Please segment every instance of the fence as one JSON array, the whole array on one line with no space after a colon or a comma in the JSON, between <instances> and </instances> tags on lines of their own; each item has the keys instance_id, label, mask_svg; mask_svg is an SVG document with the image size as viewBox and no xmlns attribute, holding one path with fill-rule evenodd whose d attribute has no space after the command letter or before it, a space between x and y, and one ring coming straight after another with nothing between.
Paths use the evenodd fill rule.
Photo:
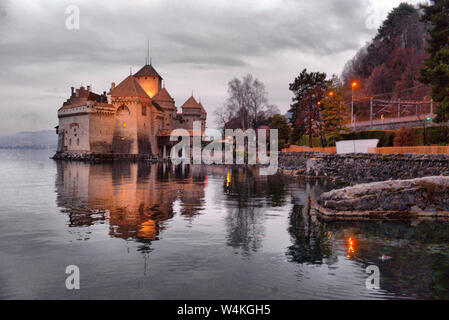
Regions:
<instances>
[{"instance_id":1,"label":"fence","mask_svg":"<svg viewBox=\"0 0 449 320\"><path fill-rule=\"evenodd\" d=\"M409 147L387 147L373 148L369 148L369 153L388 154L449 154L449 146L413 146Z\"/></svg>"},{"instance_id":2,"label":"fence","mask_svg":"<svg viewBox=\"0 0 449 320\"><path fill-rule=\"evenodd\" d=\"M361 127L379 125L398 123L408 122L425 121L427 117L433 118L434 104L432 100L428 101L415 101L396 99L398 100L390 100L376 99L373 97L354 97L354 104L358 111L350 116L351 121L348 127Z\"/></svg>"},{"instance_id":3,"label":"fence","mask_svg":"<svg viewBox=\"0 0 449 320\"><path fill-rule=\"evenodd\" d=\"M368 153L387 154L449 154L449 146L410 146L408 147L386 147L372 148L368 148ZM289 148L282 149L282 152L319 152L331 154L336 154L336 147L329 147L321 148L319 147L311 148L304 146L289 145Z\"/></svg>"},{"instance_id":4,"label":"fence","mask_svg":"<svg viewBox=\"0 0 449 320\"><path fill-rule=\"evenodd\" d=\"M282 152L321 152L325 153L334 154L336 153L336 147L316 147L312 148L304 146L290 145L289 148L286 148L282 149Z\"/></svg>"}]
</instances>

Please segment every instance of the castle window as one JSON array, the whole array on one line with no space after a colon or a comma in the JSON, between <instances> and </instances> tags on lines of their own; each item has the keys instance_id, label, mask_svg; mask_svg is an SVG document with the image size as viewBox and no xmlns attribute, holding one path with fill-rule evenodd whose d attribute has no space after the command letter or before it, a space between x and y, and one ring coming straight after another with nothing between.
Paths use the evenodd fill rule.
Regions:
<instances>
[{"instance_id":1,"label":"castle window","mask_svg":"<svg viewBox=\"0 0 449 320\"><path fill-rule=\"evenodd\" d=\"M72 139L69 139L69 145L72 145Z\"/></svg>"},{"instance_id":2,"label":"castle window","mask_svg":"<svg viewBox=\"0 0 449 320\"><path fill-rule=\"evenodd\" d=\"M144 105L142 105L142 115L144 116L148 115L147 114L146 106Z\"/></svg>"},{"instance_id":3,"label":"castle window","mask_svg":"<svg viewBox=\"0 0 449 320\"><path fill-rule=\"evenodd\" d=\"M79 147L79 137L77 140L77 144Z\"/></svg>"},{"instance_id":4,"label":"castle window","mask_svg":"<svg viewBox=\"0 0 449 320\"><path fill-rule=\"evenodd\" d=\"M126 128L126 122L123 122L123 128Z\"/></svg>"},{"instance_id":5,"label":"castle window","mask_svg":"<svg viewBox=\"0 0 449 320\"><path fill-rule=\"evenodd\" d=\"M118 114L116 115L124 115L128 114L128 115L130 114L130 110L124 105L123 105L118 108L116 113Z\"/></svg>"}]
</instances>

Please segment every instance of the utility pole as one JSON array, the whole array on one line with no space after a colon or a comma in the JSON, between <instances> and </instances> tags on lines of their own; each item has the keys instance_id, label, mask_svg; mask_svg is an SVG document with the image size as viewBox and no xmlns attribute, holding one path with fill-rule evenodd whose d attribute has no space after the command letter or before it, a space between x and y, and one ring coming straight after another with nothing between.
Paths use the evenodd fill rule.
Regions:
<instances>
[{"instance_id":1,"label":"utility pole","mask_svg":"<svg viewBox=\"0 0 449 320\"><path fill-rule=\"evenodd\" d=\"M399 97L398 102L398 120L400 118L401 104L401 100Z\"/></svg>"},{"instance_id":2,"label":"utility pole","mask_svg":"<svg viewBox=\"0 0 449 320\"><path fill-rule=\"evenodd\" d=\"M351 125L352 123L354 128L355 128L354 117L354 89L357 85L357 82L353 82L351 85L352 92L351 107Z\"/></svg>"},{"instance_id":3,"label":"utility pole","mask_svg":"<svg viewBox=\"0 0 449 320\"><path fill-rule=\"evenodd\" d=\"M370 126L372 130L373 122L373 97L370 97Z\"/></svg>"},{"instance_id":4,"label":"utility pole","mask_svg":"<svg viewBox=\"0 0 449 320\"><path fill-rule=\"evenodd\" d=\"M354 106L354 102L353 87L352 89L352 93L351 108L351 124L353 124L353 114Z\"/></svg>"},{"instance_id":5,"label":"utility pole","mask_svg":"<svg viewBox=\"0 0 449 320\"><path fill-rule=\"evenodd\" d=\"M431 99L430 104L430 110L431 118L433 118L433 99Z\"/></svg>"}]
</instances>

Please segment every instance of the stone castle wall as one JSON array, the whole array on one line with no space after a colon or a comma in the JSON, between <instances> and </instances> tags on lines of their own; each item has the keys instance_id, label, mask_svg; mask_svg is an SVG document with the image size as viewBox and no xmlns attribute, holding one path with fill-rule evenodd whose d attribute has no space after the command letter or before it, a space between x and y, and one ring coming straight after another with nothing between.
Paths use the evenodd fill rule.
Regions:
<instances>
[{"instance_id":1,"label":"stone castle wall","mask_svg":"<svg viewBox=\"0 0 449 320\"><path fill-rule=\"evenodd\" d=\"M90 146L90 152L108 153L112 152L113 135L114 121L114 114L109 114L94 113L90 115L90 132L89 136Z\"/></svg>"},{"instance_id":2,"label":"stone castle wall","mask_svg":"<svg viewBox=\"0 0 449 320\"><path fill-rule=\"evenodd\" d=\"M390 180L391 179L409 179L430 176L449 176L449 155L421 155L411 154L393 155L371 154L343 154L301 153L281 152L279 155L279 168L286 170L291 170L295 173L307 176L320 177L326 177L351 183L359 183Z\"/></svg>"},{"instance_id":3,"label":"stone castle wall","mask_svg":"<svg viewBox=\"0 0 449 320\"><path fill-rule=\"evenodd\" d=\"M59 125L59 135L58 139L61 139L61 150L57 151L68 152L86 152L90 151L89 138L90 118L88 112L83 114L74 114L73 116L60 118ZM86 108L84 107L80 107L79 109Z\"/></svg>"}]
</instances>

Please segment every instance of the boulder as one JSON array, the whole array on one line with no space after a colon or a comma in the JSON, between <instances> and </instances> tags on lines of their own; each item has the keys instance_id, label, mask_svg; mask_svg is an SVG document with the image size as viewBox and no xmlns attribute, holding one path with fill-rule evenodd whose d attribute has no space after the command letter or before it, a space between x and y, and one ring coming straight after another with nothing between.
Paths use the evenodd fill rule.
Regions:
<instances>
[{"instance_id":1,"label":"boulder","mask_svg":"<svg viewBox=\"0 0 449 320\"><path fill-rule=\"evenodd\" d=\"M342 217L373 216L401 216L399 215L411 216L449 217L449 176L433 176L406 180L393 180L361 184L354 186L334 190L322 194L315 203L314 206L320 215L327 216Z\"/></svg>"}]
</instances>

